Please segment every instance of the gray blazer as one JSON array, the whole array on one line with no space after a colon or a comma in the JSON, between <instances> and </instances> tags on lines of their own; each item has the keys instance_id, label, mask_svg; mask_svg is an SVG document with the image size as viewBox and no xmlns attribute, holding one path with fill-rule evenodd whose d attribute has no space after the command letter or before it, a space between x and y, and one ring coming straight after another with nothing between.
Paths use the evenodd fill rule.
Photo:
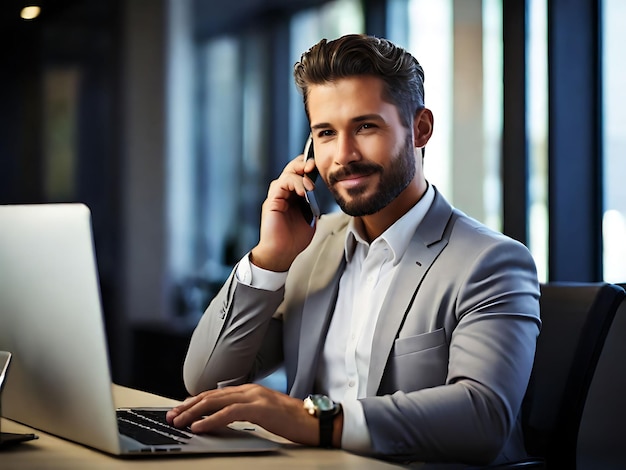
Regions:
<instances>
[{"instance_id":1,"label":"gray blazer","mask_svg":"<svg viewBox=\"0 0 626 470\"><path fill-rule=\"evenodd\" d=\"M457 461L482 464L504 462L525 456L519 418L520 405L530 376L539 329L539 288L533 258L523 245L490 229L456 210L437 191L433 204L416 231L384 301L375 331L366 398L361 400L373 445L372 454L400 460ZM317 365L333 311L340 278L345 264L344 243L349 217L342 213L322 216L310 246L295 259L283 288L275 292L263 291L238 283L233 272L202 317L193 334L184 367L184 381L190 393L252 381L284 364L289 395L302 398L314 391Z\"/></svg>"}]
</instances>

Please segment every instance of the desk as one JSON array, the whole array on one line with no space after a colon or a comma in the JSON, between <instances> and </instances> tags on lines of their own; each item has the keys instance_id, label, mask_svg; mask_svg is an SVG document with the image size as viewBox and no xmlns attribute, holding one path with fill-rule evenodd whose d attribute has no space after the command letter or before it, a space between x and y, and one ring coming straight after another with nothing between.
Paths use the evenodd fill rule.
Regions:
<instances>
[{"instance_id":1,"label":"desk","mask_svg":"<svg viewBox=\"0 0 626 470\"><path fill-rule=\"evenodd\" d=\"M207 456L163 456L159 458L125 459L114 457L27 427L6 419L2 419L2 431L7 432L24 433L35 432L40 439L20 444L13 448L0 452L0 466L2 470L89 469L174 469L179 470L210 469L229 469L236 470L251 468L255 470L330 469L347 469L362 470L397 469L401 467L373 459L365 458L339 450L329 450L286 445L278 452L265 455ZM117 406L174 406L177 401L135 390L115 385L113 390Z\"/></svg>"}]
</instances>

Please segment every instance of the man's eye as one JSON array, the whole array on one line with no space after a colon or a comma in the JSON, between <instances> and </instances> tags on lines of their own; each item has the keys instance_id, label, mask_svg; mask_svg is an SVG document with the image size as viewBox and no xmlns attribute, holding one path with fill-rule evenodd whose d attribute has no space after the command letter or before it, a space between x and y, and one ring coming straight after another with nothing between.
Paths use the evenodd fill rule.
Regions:
<instances>
[{"instance_id":1,"label":"man's eye","mask_svg":"<svg viewBox=\"0 0 626 470\"><path fill-rule=\"evenodd\" d=\"M321 130L318 134L319 137L328 137L334 135L334 133L332 130L328 130L328 129L326 130Z\"/></svg>"}]
</instances>

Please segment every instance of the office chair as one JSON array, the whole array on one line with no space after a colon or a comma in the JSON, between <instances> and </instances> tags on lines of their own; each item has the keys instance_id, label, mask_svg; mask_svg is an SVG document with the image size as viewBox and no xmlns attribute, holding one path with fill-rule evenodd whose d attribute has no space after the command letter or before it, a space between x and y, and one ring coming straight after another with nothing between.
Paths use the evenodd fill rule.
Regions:
<instances>
[{"instance_id":1,"label":"office chair","mask_svg":"<svg viewBox=\"0 0 626 470\"><path fill-rule=\"evenodd\" d=\"M541 286L540 310L543 326L538 339L535 359L530 381L522 407L522 417L526 447L532 459L497 467L504 469L541 468L560 468L575 469L578 432L590 384L603 346L617 309L625 295L621 287L606 283L548 283Z\"/></svg>"},{"instance_id":2,"label":"office chair","mask_svg":"<svg viewBox=\"0 0 626 470\"><path fill-rule=\"evenodd\" d=\"M626 298L619 306L607 337L592 380L583 413L578 437L577 470L594 470L600 468L604 470L623 469L626 465L626 435L624 428L626 421L626 367L624 363L626 359Z\"/></svg>"},{"instance_id":3,"label":"office chair","mask_svg":"<svg viewBox=\"0 0 626 470\"><path fill-rule=\"evenodd\" d=\"M532 457L521 461L485 467L425 465L424 469L465 469L488 468L492 470L561 469L576 470L577 446L578 434L589 387L613 319L626 294L621 287L607 283L548 283L541 285L540 312L543 326L538 339L534 363L529 384L522 406L522 421L526 447ZM622 362L611 366L624 369ZM626 348L620 344L621 352Z\"/></svg>"}]
</instances>

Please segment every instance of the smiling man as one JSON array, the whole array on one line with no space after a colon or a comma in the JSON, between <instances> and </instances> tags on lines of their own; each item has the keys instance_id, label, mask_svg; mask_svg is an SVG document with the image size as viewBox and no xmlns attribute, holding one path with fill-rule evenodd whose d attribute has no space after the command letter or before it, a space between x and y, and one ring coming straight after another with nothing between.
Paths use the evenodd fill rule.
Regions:
<instances>
[{"instance_id":1,"label":"smiling man","mask_svg":"<svg viewBox=\"0 0 626 470\"><path fill-rule=\"evenodd\" d=\"M525 457L519 414L530 374L539 329L539 288L533 260L525 246L489 229L451 206L425 177L423 169L424 149L433 131L433 114L424 106L423 71L414 56L386 40L364 35L348 35L332 41L322 40L302 55L294 70L312 132L315 161L296 157L270 186L262 211L259 243L242 259L196 326L184 366L185 385L193 396L167 414L175 426L191 425L194 432L207 432L236 420L249 421L301 444L337 447L372 456L405 461L452 461L478 464L501 463ZM313 225L302 215L300 198L315 186L306 175L315 165L343 212L323 215ZM288 395L251 383L283 365L286 371Z\"/></svg>"}]
</instances>

